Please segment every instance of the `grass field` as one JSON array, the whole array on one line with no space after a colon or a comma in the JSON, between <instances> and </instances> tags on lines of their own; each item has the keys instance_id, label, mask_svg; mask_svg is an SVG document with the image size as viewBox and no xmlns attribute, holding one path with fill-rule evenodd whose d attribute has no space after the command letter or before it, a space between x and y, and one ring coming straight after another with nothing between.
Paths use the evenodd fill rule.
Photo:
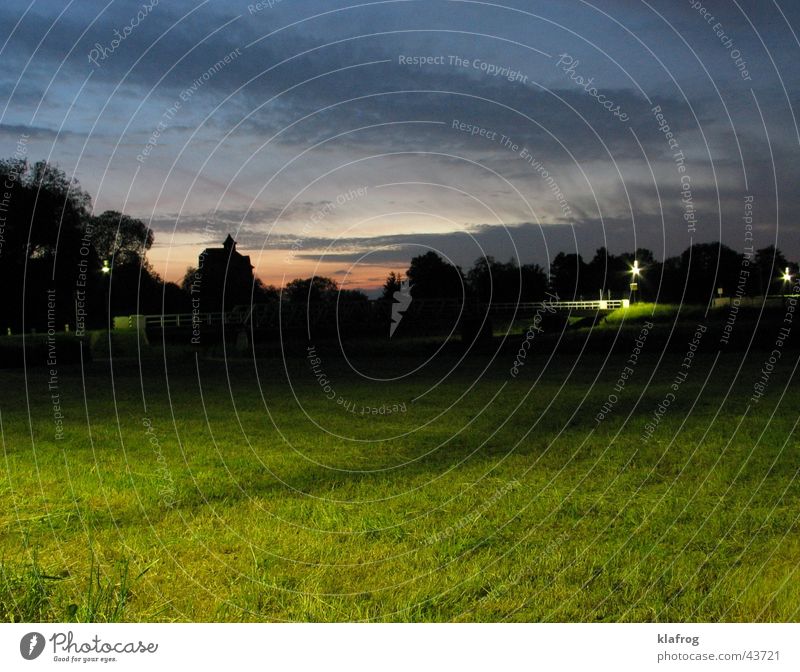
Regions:
<instances>
[{"instance_id":1,"label":"grass field","mask_svg":"<svg viewBox=\"0 0 800 672\"><path fill-rule=\"evenodd\" d=\"M448 348L417 373L403 376L425 360L411 351L377 356L352 350L351 364L374 377L400 377L394 381L364 380L334 354L336 343L316 346L317 365L301 355L285 365L280 357L238 358L180 356L167 360L125 358L57 369L64 438L58 440L47 368L2 372L0 488L0 620L245 621L249 620L580 621L791 621L800 615L800 502L797 387L791 379L798 355L786 352L758 405L747 401L768 352L697 356L651 436L645 429L681 367L683 352L644 351L620 391L614 391L631 353L627 345L608 356L592 347L548 361L549 353L531 354L515 378L509 373L520 338L508 352L468 356ZM595 418L611 394L617 398L600 423ZM312 366L323 372L330 390L317 382ZM361 407L386 410L362 415Z\"/></svg>"}]
</instances>

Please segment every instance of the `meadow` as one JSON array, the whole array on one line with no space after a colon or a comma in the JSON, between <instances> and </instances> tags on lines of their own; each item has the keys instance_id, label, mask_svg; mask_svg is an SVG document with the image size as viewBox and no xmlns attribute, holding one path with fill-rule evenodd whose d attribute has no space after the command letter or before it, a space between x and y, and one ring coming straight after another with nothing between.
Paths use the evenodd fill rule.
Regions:
<instances>
[{"instance_id":1,"label":"meadow","mask_svg":"<svg viewBox=\"0 0 800 672\"><path fill-rule=\"evenodd\" d=\"M619 388L641 326L632 324L627 341L610 351L589 344L561 351L538 350L538 341L516 376L509 374L521 337L502 350L464 354L456 347L373 351L353 345L346 360L336 356L338 343L317 343L312 357L271 352L255 357L227 352L172 353L154 348L146 357L122 356L57 367L57 390L64 435L57 439L51 372L46 367L2 371L0 494L0 621L794 621L800 609L800 544L797 421L800 396L792 381L798 353L786 351L758 404L748 400L769 351L704 352L693 360L677 389L672 387L685 359L685 340L672 349L645 346ZM671 390L674 396L649 434L646 427ZM598 412L616 398L599 423Z\"/></svg>"}]
</instances>

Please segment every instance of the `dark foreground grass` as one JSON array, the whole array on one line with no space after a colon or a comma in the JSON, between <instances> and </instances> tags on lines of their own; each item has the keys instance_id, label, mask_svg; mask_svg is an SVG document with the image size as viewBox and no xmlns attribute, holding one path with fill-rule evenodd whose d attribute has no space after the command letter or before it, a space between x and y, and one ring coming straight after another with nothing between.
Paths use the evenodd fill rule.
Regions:
<instances>
[{"instance_id":1,"label":"dark foreground grass","mask_svg":"<svg viewBox=\"0 0 800 672\"><path fill-rule=\"evenodd\" d=\"M57 441L48 371L2 372L2 473L0 493L0 620L269 620L788 621L798 619L800 545L797 423L798 393L791 377L798 354L786 352L759 405L747 402L767 353L698 356L649 440L644 429L681 368L683 354L643 354L621 390L614 389L630 355L564 354L545 366L547 355L529 357L516 379L508 374L514 355L472 356L442 380L459 355L448 350L420 373L388 382L363 380L330 354L333 348L317 347L318 364L336 397L331 401L302 355L285 368L279 357L258 360L184 357L171 362L116 360L58 369L58 391L65 436ZM412 354L370 357L353 354L352 365L374 377L394 377L422 362ZM611 394L618 398L601 423L595 417Z\"/></svg>"}]
</instances>

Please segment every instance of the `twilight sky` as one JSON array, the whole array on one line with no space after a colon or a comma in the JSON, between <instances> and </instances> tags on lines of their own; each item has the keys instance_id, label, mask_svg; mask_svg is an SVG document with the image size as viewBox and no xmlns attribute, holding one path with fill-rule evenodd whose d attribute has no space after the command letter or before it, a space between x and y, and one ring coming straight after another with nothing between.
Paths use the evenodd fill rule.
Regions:
<instances>
[{"instance_id":1,"label":"twilight sky","mask_svg":"<svg viewBox=\"0 0 800 672\"><path fill-rule=\"evenodd\" d=\"M0 156L11 157L23 147L29 159L47 158L75 176L94 198L95 212L113 208L149 221L157 238L148 258L166 279L178 280L204 247L218 245L230 231L268 284L318 273L355 287L380 286L389 270L405 270L410 257L430 249L465 267L484 254L546 265L558 251L578 251L589 258L601 244L616 252L649 246L659 258L679 253L692 242L721 240L736 250L777 244L792 259L800 258L799 150L800 4L789 0L565 0L345 2L341 0L186 1L4 0L0 8ZM747 201L752 204L752 225L744 219Z\"/></svg>"}]
</instances>

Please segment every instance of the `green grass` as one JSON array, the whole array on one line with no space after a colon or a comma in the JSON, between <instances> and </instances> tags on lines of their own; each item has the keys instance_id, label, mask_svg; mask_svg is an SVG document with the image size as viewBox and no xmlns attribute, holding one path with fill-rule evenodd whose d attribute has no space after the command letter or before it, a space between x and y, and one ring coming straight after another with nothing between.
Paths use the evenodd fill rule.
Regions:
<instances>
[{"instance_id":1,"label":"green grass","mask_svg":"<svg viewBox=\"0 0 800 672\"><path fill-rule=\"evenodd\" d=\"M704 309L700 307L686 306L681 306L677 304L658 304L645 302L632 304L627 308L616 309L605 316L601 323L617 326L622 323L635 324L651 321L660 321L675 320L679 313L685 319L691 319L695 316L702 315Z\"/></svg>"},{"instance_id":2,"label":"green grass","mask_svg":"<svg viewBox=\"0 0 800 672\"><path fill-rule=\"evenodd\" d=\"M140 365L128 359L108 362L58 369L65 439L56 441L46 370L2 372L0 492L0 620L170 621L259 620L796 621L800 604L797 465L800 453L794 432L799 398L790 376L797 354L786 351L759 406L748 408L747 398L765 353L750 354L737 378L742 353L698 358L653 437L643 441L644 428L680 367L682 355L645 352L608 418L598 425L594 416L612 391L629 354L564 354L544 368L545 357L531 355L515 379L508 375L515 354L502 352L486 370L489 355L473 355L436 388L429 389L458 359L450 350L424 371L389 384L362 380L333 356L334 345L317 347L336 394L357 404L406 403L406 412L373 416L349 413L326 397L301 355L288 365L296 402L280 357L260 360L197 360L187 356L170 360L166 373L156 357ZM353 365L372 375L396 375L422 362L410 349L395 357L351 352Z\"/></svg>"}]
</instances>

